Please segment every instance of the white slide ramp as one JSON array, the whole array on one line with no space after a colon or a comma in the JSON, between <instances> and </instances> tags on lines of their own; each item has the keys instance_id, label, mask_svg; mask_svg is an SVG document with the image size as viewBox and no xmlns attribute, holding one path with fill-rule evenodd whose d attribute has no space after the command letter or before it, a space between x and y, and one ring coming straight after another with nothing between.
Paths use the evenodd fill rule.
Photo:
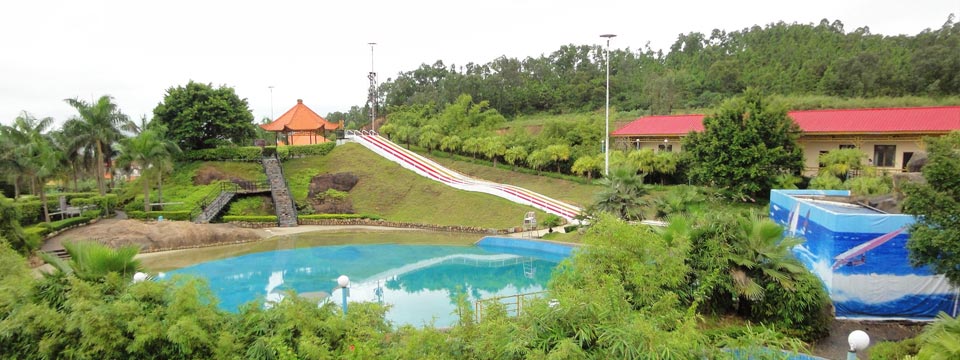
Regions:
<instances>
[{"instance_id":1,"label":"white slide ramp","mask_svg":"<svg viewBox=\"0 0 960 360\"><path fill-rule=\"evenodd\" d=\"M398 164L423 176L461 190L485 193L503 198L524 205L528 205L571 221L582 212L580 208L522 188L506 184L501 184L473 178L442 166L431 160L404 148L374 133L367 131L349 131L345 134L347 139L360 144L380 155Z\"/></svg>"}]
</instances>

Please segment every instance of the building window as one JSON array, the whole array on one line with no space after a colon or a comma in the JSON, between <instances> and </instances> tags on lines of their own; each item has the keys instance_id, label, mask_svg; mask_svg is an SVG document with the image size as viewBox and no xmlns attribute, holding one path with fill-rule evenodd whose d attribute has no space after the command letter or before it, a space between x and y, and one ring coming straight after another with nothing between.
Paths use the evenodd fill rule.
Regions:
<instances>
[{"instance_id":1,"label":"building window","mask_svg":"<svg viewBox=\"0 0 960 360\"><path fill-rule=\"evenodd\" d=\"M896 145L874 145L874 160L873 165L880 167L893 167L896 151Z\"/></svg>"},{"instance_id":2,"label":"building window","mask_svg":"<svg viewBox=\"0 0 960 360\"><path fill-rule=\"evenodd\" d=\"M672 152L672 144L666 144L668 145L660 144L658 147L659 151L663 152L664 151L668 152Z\"/></svg>"},{"instance_id":3,"label":"building window","mask_svg":"<svg viewBox=\"0 0 960 360\"><path fill-rule=\"evenodd\" d=\"M839 147L839 149L843 150L844 149L854 149L858 148L854 145L852 144L840 144Z\"/></svg>"}]
</instances>

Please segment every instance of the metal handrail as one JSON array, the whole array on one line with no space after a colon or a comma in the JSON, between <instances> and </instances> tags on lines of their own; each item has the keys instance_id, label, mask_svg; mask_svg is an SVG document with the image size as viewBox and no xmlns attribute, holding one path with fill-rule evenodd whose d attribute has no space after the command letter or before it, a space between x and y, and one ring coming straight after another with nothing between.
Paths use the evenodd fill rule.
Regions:
<instances>
[{"instance_id":1,"label":"metal handrail","mask_svg":"<svg viewBox=\"0 0 960 360\"><path fill-rule=\"evenodd\" d=\"M502 304L509 315L510 315L512 311L512 315L519 316L523 310L524 299L547 293L547 291L540 291L538 292L526 293L502 296L478 300L475 302L474 313L476 322L480 322L482 320L483 312L486 303L495 302ZM503 300L513 300L504 302Z\"/></svg>"}]
</instances>

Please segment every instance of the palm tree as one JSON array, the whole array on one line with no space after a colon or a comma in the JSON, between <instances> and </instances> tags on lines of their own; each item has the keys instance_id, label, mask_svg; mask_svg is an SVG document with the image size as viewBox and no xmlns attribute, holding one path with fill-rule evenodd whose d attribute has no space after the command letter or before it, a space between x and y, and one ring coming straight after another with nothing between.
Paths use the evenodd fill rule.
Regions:
<instances>
[{"instance_id":1,"label":"palm tree","mask_svg":"<svg viewBox=\"0 0 960 360\"><path fill-rule=\"evenodd\" d=\"M161 137L163 128L142 130L136 137L122 139L116 147L120 154L117 160L121 166L138 165L141 170L141 179L144 191L144 211L150 211L150 179L149 172L157 172L158 180L162 187L162 172L172 164L170 160L174 152L179 152L179 148L172 142Z\"/></svg>"},{"instance_id":2,"label":"palm tree","mask_svg":"<svg viewBox=\"0 0 960 360\"><path fill-rule=\"evenodd\" d=\"M643 218L643 208L647 205L643 197L649 190L643 185L642 176L638 175L633 167L619 167L611 170L610 174L599 182L605 188L600 191L593 206L596 210L608 212L624 220L637 220Z\"/></svg>"},{"instance_id":3,"label":"palm tree","mask_svg":"<svg viewBox=\"0 0 960 360\"><path fill-rule=\"evenodd\" d=\"M729 273L733 282L733 287L737 295L752 300L762 299L764 290L757 280L775 281L788 290L794 289L794 277L806 271L804 267L793 255L791 251L793 247L802 243L802 239L794 237L782 238L784 228L768 218L753 215L741 217L738 222L736 234L732 240L731 249L728 259L730 264Z\"/></svg>"},{"instance_id":4,"label":"palm tree","mask_svg":"<svg viewBox=\"0 0 960 360\"><path fill-rule=\"evenodd\" d=\"M926 326L923 331L918 337L921 343L917 359L957 359L960 355L960 318L953 317L943 312L938 314L936 321Z\"/></svg>"},{"instance_id":5,"label":"palm tree","mask_svg":"<svg viewBox=\"0 0 960 360\"><path fill-rule=\"evenodd\" d=\"M62 242L64 248L70 256L70 260L65 262L56 257L46 253L40 253L41 257L61 273L68 275L74 275L83 280L90 281L101 281L110 273L116 273L125 278L132 278L135 273L142 270L140 260L134 259L139 251L138 245L128 245L115 249L93 241L81 241L79 242Z\"/></svg>"},{"instance_id":6,"label":"palm tree","mask_svg":"<svg viewBox=\"0 0 960 360\"><path fill-rule=\"evenodd\" d=\"M13 126L5 126L2 130L4 138L10 141L13 162L20 175L25 177L30 181L31 189L40 196L43 208L45 221L49 222L49 212L44 185L49 176L53 175L58 165L58 155L53 146L51 138L46 132L53 122L52 118L37 119L27 112L23 112L15 120Z\"/></svg>"},{"instance_id":7,"label":"palm tree","mask_svg":"<svg viewBox=\"0 0 960 360\"><path fill-rule=\"evenodd\" d=\"M100 195L104 195L106 191L104 181L104 151L108 150L112 143L122 137L119 127L129 121L126 115L122 114L111 96L103 95L96 102L90 103L77 99L65 99L66 102L78 111L80 117L74 118L79 121L76 125L80 130L78 140L93 147L96 158L96 178Z\"/></svg>"}]
</instances>

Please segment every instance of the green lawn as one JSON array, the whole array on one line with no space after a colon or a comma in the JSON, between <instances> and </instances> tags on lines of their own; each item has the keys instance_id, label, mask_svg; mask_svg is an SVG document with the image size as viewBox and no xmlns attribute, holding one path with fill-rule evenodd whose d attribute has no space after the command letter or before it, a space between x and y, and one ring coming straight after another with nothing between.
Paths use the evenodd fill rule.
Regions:
<instances>
[{"instance_id":1,"label":"green lawn","mask_svg":"<svg viewBox=\"0 0 960 360\"><path fill-rule=\"evenodd\" d=\"M284 170L293 195L299 202L304 200L308 192L309 179L318 174L344 172L351 172L359 177L358 185L350 192L349 199L353 202L354 212L378 215L387 220L445 225L460 225L490 228L511 228L521 225L524 213L533 209L492 195L458 190L435 181L430 180L381 157L358 144L350 143L336 147L328 156L293 159L284 163ZM537 216L542 219L547 215L541 211L537 211Z\"/></svg>"},{"instance_id":2,"label":"green lawn","mask_svg":"<svg viewBox=\"0 0 960 360\"><path fill-rule=\"evenodd\" d=\"M261 164L256 162L190 162L188 163L178 163L171 174L165 177L163 183L163 201L169 205L163 206L165 210L173 211L184 210L191 210L203 197L220 188L217 182L213 182L207 185L195 185L195 178L200 174L211 174L215 173L226 179L237 179L255 181L262 181L266 180ZM132 199L143 200L143 189L142 185L143 177L132 182L125 184L121 197L123 199ZM151 202L157 202L159 193L154 186L150 192ZM138 205L134 210L142 210L142 205ZM151 181L156 179L151 177Z\"/></svg>"}]
</instances>

